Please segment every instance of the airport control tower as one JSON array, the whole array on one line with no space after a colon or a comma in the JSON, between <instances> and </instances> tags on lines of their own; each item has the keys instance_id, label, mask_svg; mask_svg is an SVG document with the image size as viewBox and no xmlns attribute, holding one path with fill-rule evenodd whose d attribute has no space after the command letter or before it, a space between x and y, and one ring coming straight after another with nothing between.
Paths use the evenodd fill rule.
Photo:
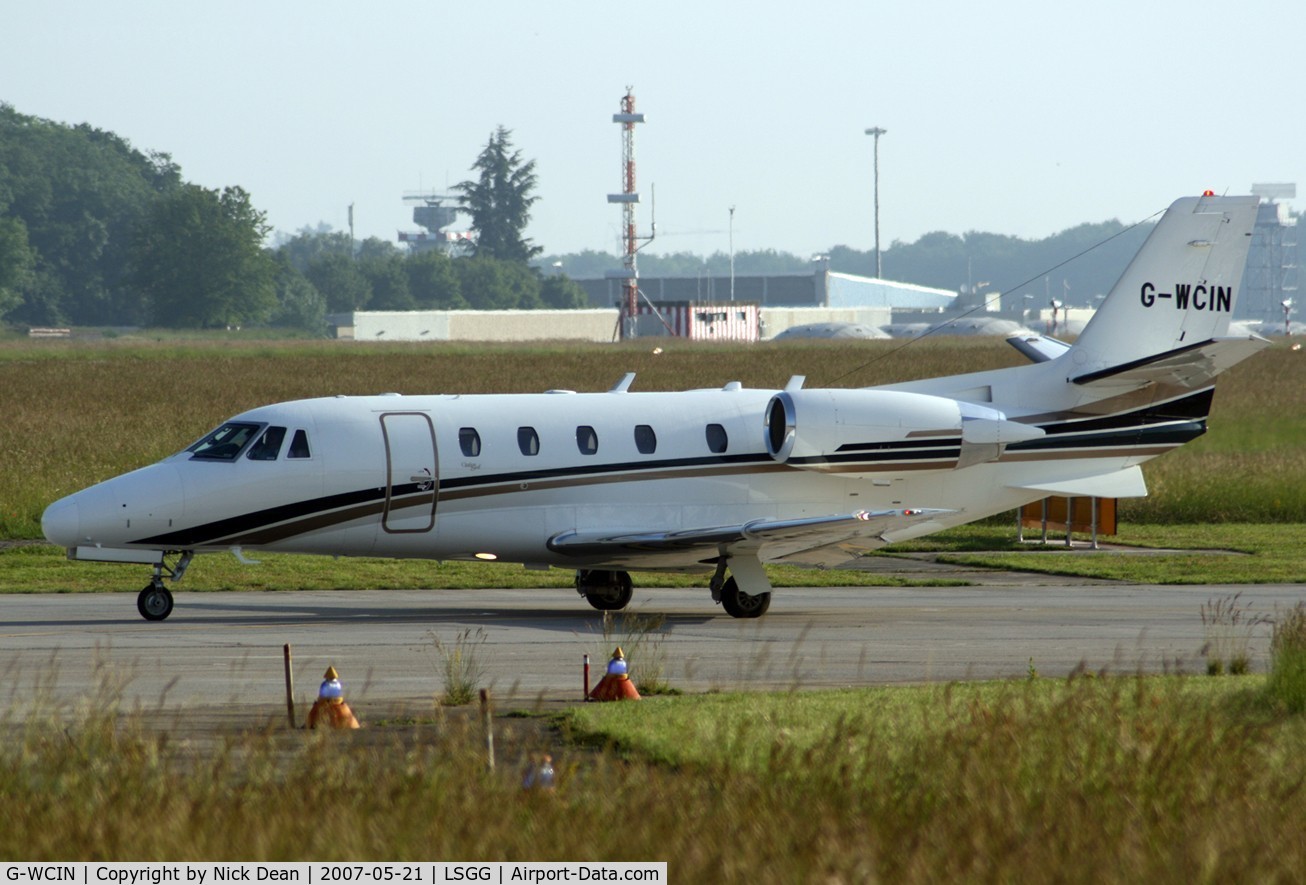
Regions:
<instances>
[{"instance_id":1,"label":"airport control tower","mask_svg":"<svg viewBox=\"0 0 1306 885\"><path fill-rule=\"evenodd\" d=\"M458 213L463 210L460 196L424 191L406 192L403 197L405 203L414 204L413 221L425 230L419 231L399 231L397 241L407 244L414 253L436 248L450 255L458 254L470 241L470 232L449 229L456 223Z\"/></svg>"}]
</instances>

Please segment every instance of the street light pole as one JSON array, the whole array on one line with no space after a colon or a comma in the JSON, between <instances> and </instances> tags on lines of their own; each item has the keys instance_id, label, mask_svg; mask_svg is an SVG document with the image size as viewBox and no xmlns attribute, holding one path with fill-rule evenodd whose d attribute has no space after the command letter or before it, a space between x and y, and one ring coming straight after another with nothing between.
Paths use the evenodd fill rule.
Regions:
<instances>
[{"instance_id":1,"label":"street light pole","mask_svg":"<svg viewBox=\"0 0 1306 885\"><path fill-rule=\"evenodd\" d=\"M882 272L880 242L879 217L878 180L879 176L878 167L878 142L881 135L886 134L887 130L880 127L873 127L865 130L865 134L873 136L874 140L873 154L874 158L874 205L875 239L876 279L882 278Z\"/></svg>"},{"instance_id":2,"label":"street light pole","mask_svg":"<svg viewBox=\"0 0 1306 885\"><path fill-rule=\"evenodd\" d=\"M730 294L729 296L732 303L735 299L735 277L734 260L733 237L733 219L736 207L732 204L729 208L729 214L730 222L729 226L730 272Z\"/></svg>"}]
</instances>

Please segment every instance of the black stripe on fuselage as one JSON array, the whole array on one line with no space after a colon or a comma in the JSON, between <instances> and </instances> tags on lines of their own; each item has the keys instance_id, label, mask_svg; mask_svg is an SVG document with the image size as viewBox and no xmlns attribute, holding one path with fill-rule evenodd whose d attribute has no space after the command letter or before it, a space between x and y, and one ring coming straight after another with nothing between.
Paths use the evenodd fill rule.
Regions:
<instances>
[{"instance_id":1,"label":"black stripe on fuselage","mask_svg":"<svg viewBox=\"0 0 1306 885\"><path fill-rule=\"evenodd\" d=\"M322 497L260 510L130 542L135 545L174 549L186 549L205 546L267 543L289 537L309 529L318 529L383 512L386 496L385 485L372 488ZM478 476L455 477L439 482L439 498L450 499L521 491L525 485L538 489L570 485L588 481L611 481L600 476L616 474L619 480L639 480L654 472L683 472L688 476L701 475L701 468L724 468L726 472L749 472L766 468L784 469L765 453L608 464L582 465ZM396 485L391 492L391 509L401 508L419 502L430 494L415 484ZM417 499L410 503L400 499L416 495Z\"/></svg>"},{"instance_id":2,"label":"black stripe on fuselage","mask_svg":"<svg viewBox=\"0 0 1306 885\"><path fill-rule=\"evenodd\" d=\"M1097 448L1179 446L1206 433L1205 421L1186 421L1162 425L1138 426L1114 431L1071 436L1063 435L1051 435L1038 439L1009 444L1005 451L1012 452Z\"/></svg>"},{"instance_id":3,"label":"black stripe on fuselage","mask_svg":"<svg viewBox=\"0 0 1306 885\"><path fill-rule=\"evenodd\" d=\"M375 503L379 506L385 500L386 492L384 485L374 488L332 495L269 508L139 540L131 543L177 549L201 546L216 539L241 533L257 527L312 516L327 511L333 511Z\"/></svg>"},{"instance_id":4,"label":"black stripe on fuselage","mask_svg":"<svg viewBox=\"0 0 1306 885\"><path fill-rule=\"evenodd\" d=\"M706 457L667 459L652 461L622 462L572 465L564 467L546 468L480 476L472 475L445 480L440 483L441 491L506 483L530 483L553 479L613 473L641 474L650 472L702 467L769 463L773 460L763 452L750 454L720 455Z\"/></svg>"},{"instance_id":5,"label":"black stripe on fuselage","mask_svg":"<svg viewBox=\"0 0 1306 885\"><path fill-rule=\"evenodd\" d=\"M908 451L914 449L937 449L950 447L954 449L959 445L960 439L955 436L946 436L940 438L917 440L878 441L855 443L846 443L839 446L835 452L870 451Z\"/></svg>"},{"instance_id":6,"label":"black stripe on fuselage","mask_svg":"<svg viewBox=\"0 0 1306 885\"><path fill-rule=\"evenodd\" d=\"M1209 415L1213 403L1214 387L1210 387L1180 398L1142 408L1097 418L1073 419L1039 425L1050 435L1090 431L1113 430L1136 426L1180 421L1203 422Z\"/></svg>"},{"instance_id":7,"label":"black stripe on fuselage","mask_svg":"<svg viewBox=\"0 0 1306 885\"><path fill-rule=\"evenodd\" d=\"M884 467L891 464L902 465L911 465L916 468L932 466L923 462L935 461L940 462L938 466L949 466L956 462L960 456L960 440L952 440L951 445L935 446L926 450L895 450L876 452L859 451L800 457L790 457L786 463L795 466L803 466L829 464L863 463L869 466Z\"/></svg>"}]
</instances>

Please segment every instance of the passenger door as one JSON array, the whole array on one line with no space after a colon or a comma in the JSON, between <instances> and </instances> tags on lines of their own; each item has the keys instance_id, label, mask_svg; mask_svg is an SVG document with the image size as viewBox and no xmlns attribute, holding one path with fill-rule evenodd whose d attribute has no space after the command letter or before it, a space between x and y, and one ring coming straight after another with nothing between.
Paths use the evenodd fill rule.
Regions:
<instances>
[{"instance_id":1,"label":"passenger door","mask_svg":"<svg viewBox=\"0 0 1306 885\"><path fill-rule=\"evenodd\" d=\"M388 533L427 533L434 527L438 490L438 463L433 425L428 414L417 412L383 413L380 418L385 442L387 465L387 485L381 528Z\"/></svg>"}]
</instances>

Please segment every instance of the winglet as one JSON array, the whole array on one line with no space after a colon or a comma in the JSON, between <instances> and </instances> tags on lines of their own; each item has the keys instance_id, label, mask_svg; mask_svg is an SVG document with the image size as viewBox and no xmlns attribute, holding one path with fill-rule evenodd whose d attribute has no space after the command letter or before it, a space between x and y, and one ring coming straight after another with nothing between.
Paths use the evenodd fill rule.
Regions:
<instances>
[{"instance_id":1,"label":"winglet","mask_svg":"<svg viewBox=\"0 0 1306 885\"><path fill-rule=\"evenodd\" d=\"M620 380L609 389L609 393L627 393L636 376L636 372L626 372Z\"/></svg>"}]
</instances>

